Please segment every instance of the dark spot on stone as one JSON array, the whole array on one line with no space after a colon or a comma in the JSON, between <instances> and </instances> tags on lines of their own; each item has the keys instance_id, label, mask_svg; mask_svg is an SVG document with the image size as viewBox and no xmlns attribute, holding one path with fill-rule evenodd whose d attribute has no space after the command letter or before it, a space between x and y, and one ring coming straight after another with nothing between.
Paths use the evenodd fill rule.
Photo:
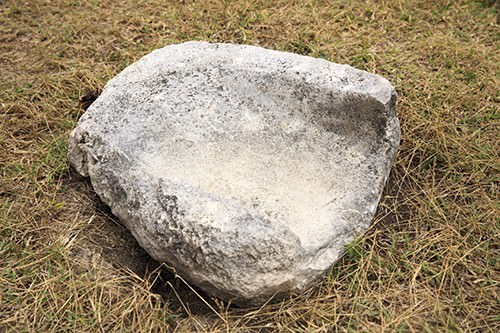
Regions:
<instances>
[{"instance_id":1,"label":"dark spot on stone","mask_svg":"<svg viewBox=\"0 0 500 333\"><path fill-rule=\"evenodd\" d=\"M85 110L87 110L90 106L98 97L101 93L101 89L97 88L98 89L91 89L87 88L86 90L85 88L83 95L80 97L79 102L79 108L81 108Z\"/></svg>"}]
</instances>

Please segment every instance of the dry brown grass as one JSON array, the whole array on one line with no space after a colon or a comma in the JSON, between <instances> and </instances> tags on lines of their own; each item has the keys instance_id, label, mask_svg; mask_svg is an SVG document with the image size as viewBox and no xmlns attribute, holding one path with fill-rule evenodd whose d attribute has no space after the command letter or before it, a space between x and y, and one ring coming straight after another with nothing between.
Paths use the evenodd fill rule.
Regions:
<instances>
[{"instance_id":1,"label":"dry brown grass","mask_svg":"<svg viewBox=\"0 0 500 333\"><path fill-rule=\"evenodd\" d=\"M281 1L41 0L0 0L0 332L191 332L357 332L361 331L434 332L500 332L499 280L499 160L498 13L493 1L429 1L405 0L383 1ZM78 102L87 89L98 89L123 68L157 47L192 39L252 44L314 56L352 65L384 76L394 83L399 93L398 110L402 124L402 145L373 229L351 246L325 279L308 293L257 309L238 309L214 300L203 300L180 279L145 267L147 258L95 197L89 184L72 173L66 158L66 137L83 111ZM132 270L113 268L108 262L119 262Z\"/></svg>"}]
</instances>

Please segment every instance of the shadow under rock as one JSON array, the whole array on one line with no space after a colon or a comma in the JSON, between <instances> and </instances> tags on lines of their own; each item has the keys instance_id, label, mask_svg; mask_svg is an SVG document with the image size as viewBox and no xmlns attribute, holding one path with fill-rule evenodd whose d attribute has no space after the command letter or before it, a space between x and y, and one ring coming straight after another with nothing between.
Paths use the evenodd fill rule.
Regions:
<instances>
[{"instance_id":1,"label":"shadow under rock","mask_svg":"<svg viewBox=\"0 0 500 333\"><path fill-rule=\"evenodd\" d=\"M79 246L72 252L72 256L80 262L85 260L87 266L98 265L100 269L112 268L128 270L149 282L153 293L160 295L170 310L181 313L201 315L207 315L214 312L207 304L214 308L220 307L211 298L202 291L194 287L189 286L164 264L155 261L137 242L133 236L112 213L110 208L104 203L100 199L93 189L90 180L79 175L72 169L66 181L67 186L78 195L80 203L85 210L81 213L88 222L79 233L85 235L79 241Z\"/></svg>"}]
</instances>

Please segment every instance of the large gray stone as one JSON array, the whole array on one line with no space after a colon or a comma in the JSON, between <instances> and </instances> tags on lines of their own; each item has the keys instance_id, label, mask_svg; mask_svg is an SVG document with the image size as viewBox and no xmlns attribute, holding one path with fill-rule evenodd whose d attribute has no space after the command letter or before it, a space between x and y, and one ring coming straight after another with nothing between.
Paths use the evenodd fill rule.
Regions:
<instances>
[{"instance_id":1,"label":"large gray stone","mask_svg":"<svg viewBox=\"0 0 500 333\"><path fill-rule=\"evenodd\" d=\"M399 123L395 113L396 93L387 80L360 70L318 59L249 46L189 42L156 50L127 68L108 83L100 96L81 118L70 139L70 160L79 173L89 176L96 192L153 258L173 266L180 275L212 295L238 303L259 304L275 294L306 289L316 282L341 255L344 246L369 227L372 220L399 143Z\"/></svg>"}]
</instances>

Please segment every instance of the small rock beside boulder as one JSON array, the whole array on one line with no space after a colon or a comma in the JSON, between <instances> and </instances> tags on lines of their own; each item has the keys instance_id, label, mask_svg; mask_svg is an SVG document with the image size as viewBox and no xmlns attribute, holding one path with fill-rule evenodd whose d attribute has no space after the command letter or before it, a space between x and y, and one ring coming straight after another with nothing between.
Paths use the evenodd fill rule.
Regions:
<instances>
[{"instance_id":1,"label":"small rock beside boulder","mask_svg":"<svg viewBox=\"0 0 500 333\"><path fill-rule=\"evenodd\" d=\"M108 83L99 97L82 117L71 135L69 159L79 173L90 178L96 192L151 256L174 267L179 274L211 295L240 304L261 304L274 295L302 291L312 286L342 254L344 246L370 226L399 144L400 130L395 111L396 93L387 80L360 70L319 59L250 46L189 42L156 50L127 68Z\"/></svg>"}]
</instances>

